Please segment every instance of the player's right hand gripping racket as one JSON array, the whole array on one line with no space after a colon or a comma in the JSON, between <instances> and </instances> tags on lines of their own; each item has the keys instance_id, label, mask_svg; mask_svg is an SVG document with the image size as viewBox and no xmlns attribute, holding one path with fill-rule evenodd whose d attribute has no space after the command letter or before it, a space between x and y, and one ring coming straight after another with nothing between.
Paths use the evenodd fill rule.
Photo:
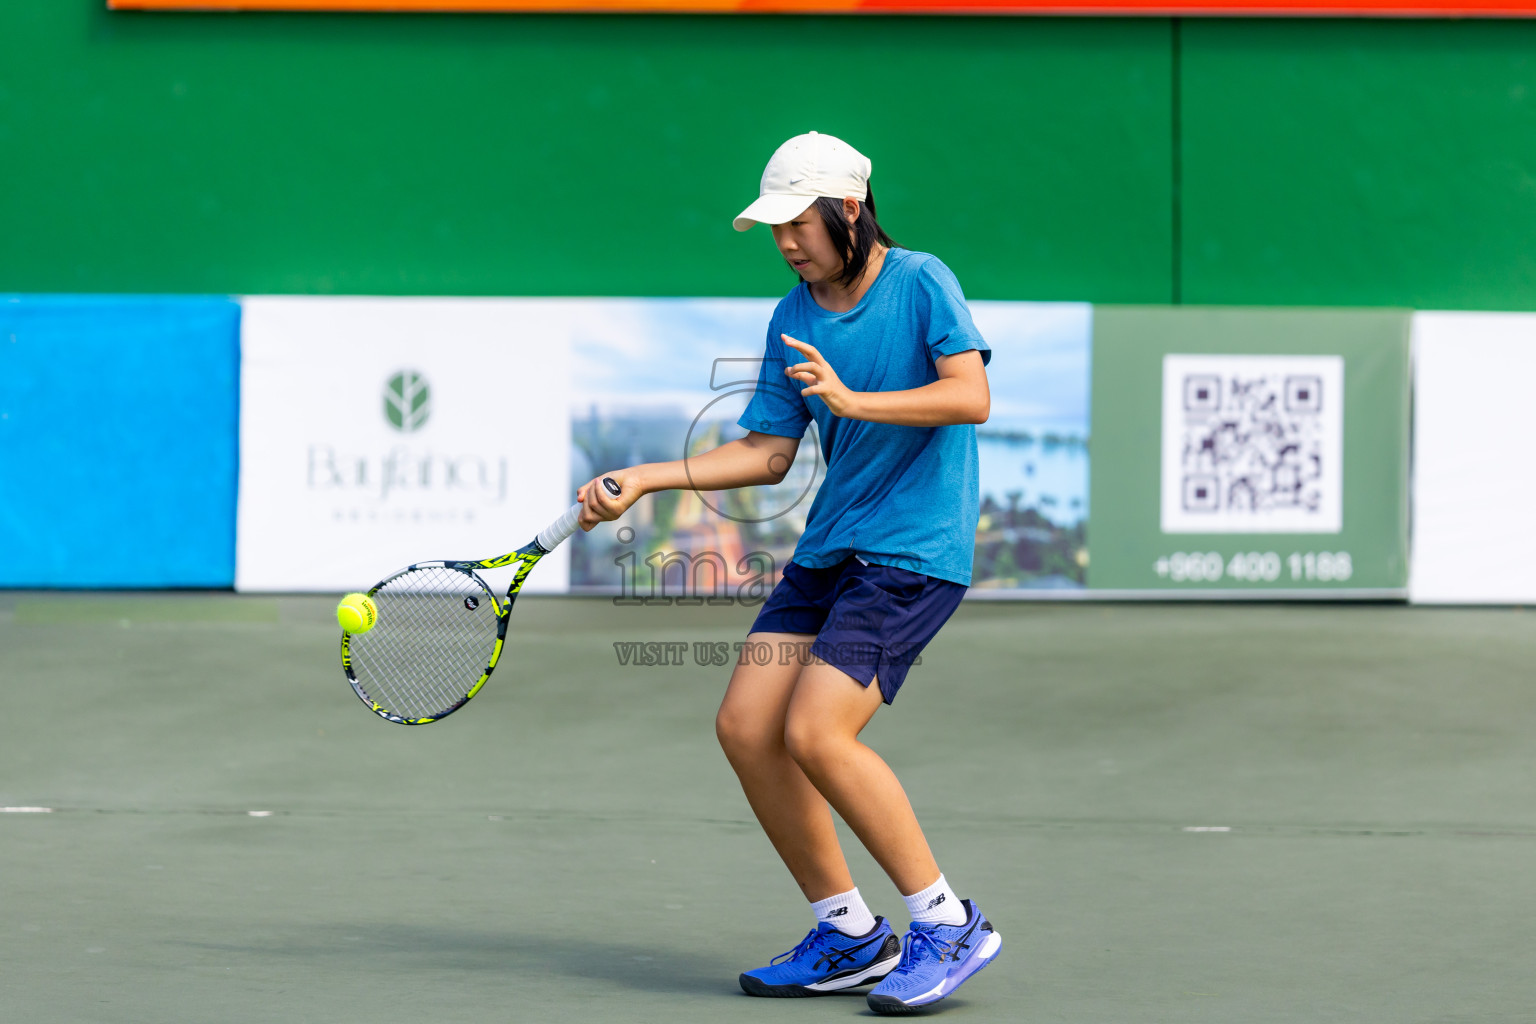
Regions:
<instances>
[{"instance_id":1,"label":"player's right hand gripping racket","mask_svg":"<svg viewBox=\"0 0 1536 1024\"><path fill-rule=\"evenodd\" d=\"M413 564L385 578L367 592L379 611L376 624L365 633L342 633L341 664L356 695L379 716L396 724L417 725L437 721L456 711L479 692L498 662L504 646L512 605L536 562L574 533L582 506L579 502L522 548L512 553L480 561L432 561ZM474 570L506 567L520 562L502 602ZM601 483L616 498L621 488L606 476Z\"/></svg>"}]
</instances>

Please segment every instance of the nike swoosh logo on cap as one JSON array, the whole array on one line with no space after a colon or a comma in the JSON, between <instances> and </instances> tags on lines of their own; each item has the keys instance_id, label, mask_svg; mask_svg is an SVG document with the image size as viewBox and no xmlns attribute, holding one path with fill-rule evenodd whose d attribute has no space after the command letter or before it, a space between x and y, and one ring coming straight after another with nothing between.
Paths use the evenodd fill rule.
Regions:
<instances>
[{"instance_id":1,"label":"nike swoosh logo on cap","mask_svg":"<svg viewBox=\"0 0 1536 1024\"><path fill-rule=\"evenodd\" d=\"M797 179L790 179L789 184L794 185L806 179L802 178Z\"/></svg>"}]
</instances>

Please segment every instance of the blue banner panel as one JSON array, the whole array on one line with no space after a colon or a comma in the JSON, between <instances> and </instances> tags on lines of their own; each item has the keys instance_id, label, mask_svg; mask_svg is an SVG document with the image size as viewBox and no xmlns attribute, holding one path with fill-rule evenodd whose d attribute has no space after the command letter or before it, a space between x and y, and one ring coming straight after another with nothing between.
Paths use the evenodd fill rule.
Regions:
<instances>
[{"instance_id":1,"label":"blue banner panel","mask_svg":"<svg viewBox=\"0 0 1536 1024\"><path fill-rule=\"evenodd\" d=\"M228 297L0 296L0 587L224 587L233 585L238 448L239 305Z\"/></svg>"}]
</instances>

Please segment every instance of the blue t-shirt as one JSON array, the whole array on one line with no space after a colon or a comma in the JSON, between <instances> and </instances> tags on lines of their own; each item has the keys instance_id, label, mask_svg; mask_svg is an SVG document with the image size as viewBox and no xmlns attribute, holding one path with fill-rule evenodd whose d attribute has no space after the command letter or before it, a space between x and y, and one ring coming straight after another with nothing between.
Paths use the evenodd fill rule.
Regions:
<instances>
[{"instance_id":1,"label":"blue t-shirt","mask_svg":"<svg viewBox=\"0 0 1536 1024\"><path fill-rule=\"evenodd\" d=\"M969 586L979 509L978 458L974 425L964 424L927 428L836 418L818 396L800 396L801 384L786 377L785 367L805 360L779 338L782 333L815 346L846 386L855 391L899 391L922 387L937 380L936 358L977 349L988 362L991 351L974 325L956 276L935 256L894 248L888 251L876 280L854 308L841 314L820 307L802 282L777 305L768 328L765 358L755 394L737 424L750 431L799 438L814 418L828 472L812 507L792 560L809 568L829 568L853 556Z\"/></svg>"}]
</instances>

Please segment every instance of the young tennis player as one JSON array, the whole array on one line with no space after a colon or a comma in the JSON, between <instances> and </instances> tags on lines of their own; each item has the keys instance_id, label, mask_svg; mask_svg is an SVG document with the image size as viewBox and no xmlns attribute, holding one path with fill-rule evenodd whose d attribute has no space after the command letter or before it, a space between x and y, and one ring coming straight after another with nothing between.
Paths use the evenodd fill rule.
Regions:
<instances>
[{"instance_id":1,"label":"young tennis player","mask_svg":"<svg viewBox=\"0 0 1536 1024\"><path fill-rule=\"evenodd\" d=\"M611 473L622 489L616 498L594 480L578 490L584 527L616 518L644 493L671 488L723 489L782 481L810 421L815 420L828 470L792 559L749 632L750 642L809 647L810 658L741 659L732 676L716 721L718 737L764 830L810 903L818 924L795 948L739 978L744 991L759 996L810 996L878 982L866 998L876 1013L903 1013L939 1001L997 955L1002 939L973 901L959 899L938 867L899 780L859 735L882 702L893 702L913 660L956 609L970 581L978 507L978 460L974 426L988 417L990 400L985 368L991 352L975 327L954 276L936 257L898 248L876 222L868 159L841 140L814 132L791 139L776 151L761 178L760 195L733 223L737 231L768 223L780 254L802 279L772 314L758 387L739 423L748 435L683 462L647 464ZM873 915L855 886L836 836L830 803L903 893L912 922L903 943L884 919Z\"/></svg>"}]
</instances>

